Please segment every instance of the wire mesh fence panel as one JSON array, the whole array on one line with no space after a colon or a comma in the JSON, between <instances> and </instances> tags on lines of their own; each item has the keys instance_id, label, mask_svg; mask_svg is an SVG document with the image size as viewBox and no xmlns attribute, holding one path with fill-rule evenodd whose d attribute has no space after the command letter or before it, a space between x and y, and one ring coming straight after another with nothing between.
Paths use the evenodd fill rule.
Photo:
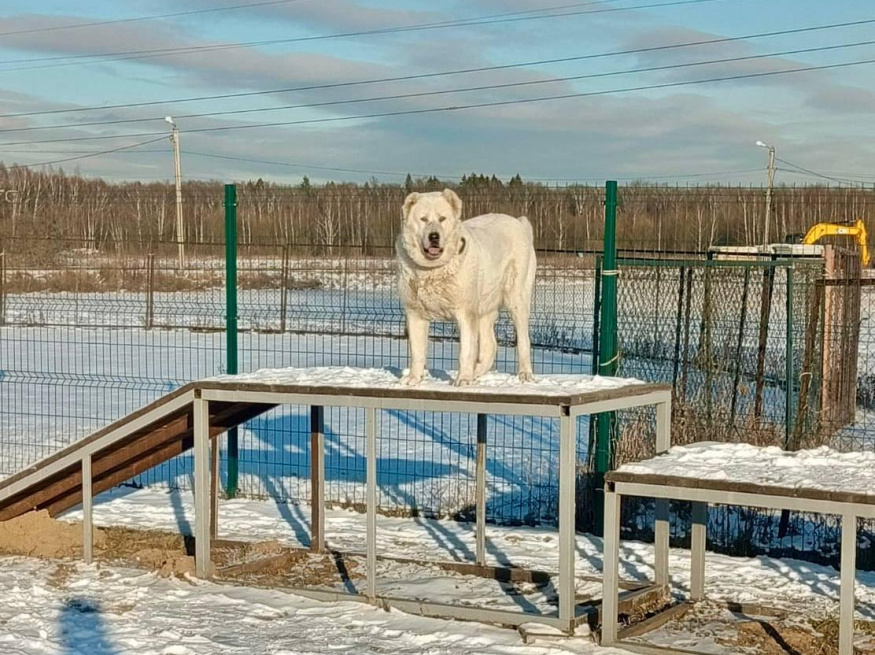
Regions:
<instances>
[{"instance_id":1,"label":"wire mesh fence panel","mask_svg":"<svg viewBox=\"0 0 875 655\"><path fill-rule=\"evenodd\" d=\"M116 243L111 250L98 250L78 240L48 241L42 238L3 238L3 326L0 330L0 475L10 474L157 398L190 380L220 372L222 359L222 306L213 290L222 280L200 261L214 259L211 246L190 244L190 258L183 269L162 254L162 243L144 249L140 243ZM186 466L174 461L149 473L144 479L175 484L186 475Z\"/></svg>"},{"instance_id":2,"label":"wire mesh fence panel","mask_svg":"<svg viewBox=\"0 0 875 655\"><path fill-rule=\"evenodd\" d=\"M350 227L343 220L347 199L337 196L317 204L315 243L277 245L241 244L238 272L240 320L240 371L279 366L336 366L389 367L401 372L408 364L405 315L398 294L394 247L366 240L358 246L337 246L329 237ZM476 416L409 412L386 412L380 420L379 501L382 512L467 517L473 501L476 442ZM592 262L573 253L541 252L531 325L534 364L537 372L589 372L592 341ZM558 434L546 423L532 437L531 422L511 417L489 417L490 474L489 520L530 523L554 519L558 490L552 477L558 452ZM360 411L348 409L326 412L326 501L332 504L362 508L364 503L364 420ZM273 483L272 495L282 501L305 501L311 493L305 478L310 470L268 449L241 463L240 489L244 494L263 495L264 471L274 471L280 480ZM255 419L244 427L242 441L245 446L255 435L270 434L272 439L294 444L304 437L293 428L306 418L300 411L284 408ZM428 366L434 373L457 369L458 333L453 322L435 322L430 325ZM498 347L497 370L516 373L515 332L509 317L502 313L496 325ZM399 210L374 197L360 199L360 209L380 223L380 212ZM258 203L244 192L239 203L240 224L255 220ZM311 205L286 195L282 200L300 211L314 211Z\"/></svg>"}]
</instances>

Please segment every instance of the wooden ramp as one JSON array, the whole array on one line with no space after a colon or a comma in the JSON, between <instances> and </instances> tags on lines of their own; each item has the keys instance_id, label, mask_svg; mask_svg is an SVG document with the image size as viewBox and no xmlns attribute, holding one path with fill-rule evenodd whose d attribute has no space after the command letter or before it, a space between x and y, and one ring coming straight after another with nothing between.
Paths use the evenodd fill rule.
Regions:
<instances>
[{"instance_id":1,"label":"wooden ramp","mask_svg":"<svg viewBox=\"0 0 875 655\"><path fill-rule=\"evenodd\" d=\"M91 490L92 496L108 490L192 448L194 427L193 405L200 392L195 383L191 383L124 417L0 482L0 521L8 520L32 510L47 510L52 517L83 502L83 461L90 456L92 481ZM271 404L244 402L211 402L209 406L210 437L214 437L273 408Z\"/></svg>"}]
</instances>

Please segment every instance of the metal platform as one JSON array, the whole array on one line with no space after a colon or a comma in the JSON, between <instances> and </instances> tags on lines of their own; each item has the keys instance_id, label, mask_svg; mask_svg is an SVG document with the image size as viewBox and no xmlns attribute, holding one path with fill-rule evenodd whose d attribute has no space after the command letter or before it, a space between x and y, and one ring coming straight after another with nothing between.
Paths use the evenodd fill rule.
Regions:
<instances>
[{"instance_id":1,"label":"metal platform","mask_svg":"<svg viewBox=\"0 0 875 655\"><path fill-rule=\"evenodd\" d=\"M663 453L669 446L671 390L669 386L635 383L587 390L584 383L590 376L578 376L583 386L528 385L511 388L476 386L455 388L448 383L409 387L398 385L368 387L355 384L319 384L294 382L294 369L286 369L287 375L223 376L193 382L110 425L9 478L0 481L0 520L9 519L34 509L47 509L52 515L83 503L86 561L91 561L91 497L192 448L194 452L195 534L196 575L207 578L211 573L210 544L219 520L215 437L281 404L311 407L312 528L311 551L325 551L324 508L324 406L364 408L366 415L367 521L367 583L363 601L434 616L479 620L516 626L536 620L572 633L578 624L588 621L594 606L579 607L575 597L575 488L577 472L576 429L578 416L651 405L656 407L656 450ZM381 597L376 586L377 470L377 412L383 410L477 413L476 504L476 566L486 568L486 414L550 417L559 422L559 525L558 610L549 614L503 611ZM657 527L657 562L656 589L667 585L668 523L660 520ZM298 590L314 597L324 597L324 592Z\"/></svg>"}]
</instances>

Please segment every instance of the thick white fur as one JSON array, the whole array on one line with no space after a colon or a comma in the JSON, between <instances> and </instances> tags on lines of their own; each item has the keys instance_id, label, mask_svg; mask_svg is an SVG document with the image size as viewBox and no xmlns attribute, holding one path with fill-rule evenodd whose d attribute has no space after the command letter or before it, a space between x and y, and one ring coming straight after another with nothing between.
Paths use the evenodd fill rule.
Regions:
<instances>
[{"instance_id":1,"label":"thick white fur","mask_svg":"<svg viewBox=\"0 0 875 655\"><path fill-rule=\"evenodd\" d=\"M459 372L455 385L465 385L492 369L497 349L494 327L499 311L503 307L510 313L516 329L519 378L525 382L533 379L530 346L529 323L536 264L532 228L528 218L492 213L461 221L462 202L452 190L447 189L442 192L412 193L404 201L402 228L395 245L399 266L399 288L407 319L410 351L410 370L402 379L403 384L416 385L421 381L426 366L429 322L435 320L456 320L460 334ZM429 236L436 233L440 236L441 255L428 257Z\"/></svg>"}]
</instances>

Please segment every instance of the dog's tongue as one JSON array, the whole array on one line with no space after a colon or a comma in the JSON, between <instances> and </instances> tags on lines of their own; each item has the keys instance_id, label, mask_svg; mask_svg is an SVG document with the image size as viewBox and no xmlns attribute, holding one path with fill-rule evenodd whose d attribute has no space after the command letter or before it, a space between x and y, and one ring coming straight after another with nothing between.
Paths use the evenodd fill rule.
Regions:
<instances>
[{"instance_id":1,"label":"dog's tongue","mask_svg":"<svg viewBox=\"0 0 875 655\"><path fill-rule=\"evenodd\" d=\"M428 254L433 256L437 256L440 255L441 251L439 247L435 246L430 246L428 249Z\"/></svg>"}]
</instances>

